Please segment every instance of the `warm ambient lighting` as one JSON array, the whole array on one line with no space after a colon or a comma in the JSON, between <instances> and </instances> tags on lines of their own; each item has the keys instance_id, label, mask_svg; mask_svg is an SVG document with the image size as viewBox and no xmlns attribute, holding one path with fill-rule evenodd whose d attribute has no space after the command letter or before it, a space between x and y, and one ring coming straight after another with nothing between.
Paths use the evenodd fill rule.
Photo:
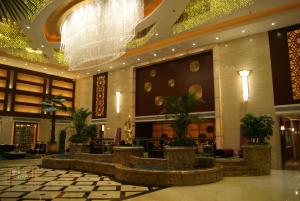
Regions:
<instances>
[{"instance_id":1,"label":"warm ambient lighting","mask_svg":"<svg viewBox=\"0 0 300 201\"><path fill-rule=\"evenodd\" d=\"M116 112L119 113L120 113L120 103L121 93L120 92L116 92Z\"/></svg>"},{"instance_id":2,"label":"warm ambient lighting","mask_svg":"<svg viewBox=\"0 0 300 201\"><path fill-rule=\"evenodd\" d=\"M239 74L241 77L242 85L243 99L245 102L248 101L249 97L249 92L248 77L250 73L250 71L248 70L242 70L238 72L240 73Z\"/></svg>"},{"instance_id":3,"label":"warm ambient lighting","mask_svg":"<svg viewBox=\"0 0 300 201\"><path fill-rule=\"evenodd\" d=\"M291 131L294 132L296 130L293 128L291 128Z\"/></svg>"},{"instance_id":4,"label":"warm ambient lighting","mask_svg":"<svg viewBox=\"0 0 300 201\"><path fill-rule=\"evenodd\" d=\"M26 51L30 53L41 54L43 53L41 50L37 49L36 50L29 47L26 47Z\"/></svg>"},{"instance_id":5,"label":"warm ambient lighting","mask_svg":"<svg viewBox=\"0 0 300 201\"><path fill-rule=\"evenodd\" d=\"M283 125L281 125L280 130L283 131L285 130L285 126Z\"/></svg>"},{"instance_id":6,"label":"warm ambient lighting","mask_svg":"<svg viewBox=\"0 0 300 201\"><path fill-rule=\"evenodd\" d=\"M125 53L127 43L135 37L135 28L139 21L143 18L144 12L144 1L138 0L93 0L86 4L84 4L67 17L62 26L61 31L61 49L64 53L66 59L69 63L70 69L82 69L84 64L90 62L97 63L97 65L103 64L117 59Z\"/></svg>"}]
</instances>

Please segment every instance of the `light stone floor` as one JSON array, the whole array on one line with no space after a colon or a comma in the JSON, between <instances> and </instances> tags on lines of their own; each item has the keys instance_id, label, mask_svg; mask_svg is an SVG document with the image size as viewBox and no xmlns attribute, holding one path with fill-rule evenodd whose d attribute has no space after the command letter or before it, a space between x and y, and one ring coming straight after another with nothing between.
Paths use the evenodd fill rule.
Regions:
<instances>
[{"instance_id":1,"label":"light stone floor","mask_svg":"<svg viewBox=\"0 0 300 201\"><path fill-rule=\"evenodd\" d=\"M171 187L162 189L154 187L138 186L119 183L106 176L73 171L44 169L38 167L38 161L11 161L5 164L0 159L0 201L32 200L77 201L107 200L120 201L118 200L139 201L300 201L300 171L292 171L272 170L271 176L245 177L225 177L222 181L212 184L195 186L175 187Z\"/></svg>"}]
</instances>

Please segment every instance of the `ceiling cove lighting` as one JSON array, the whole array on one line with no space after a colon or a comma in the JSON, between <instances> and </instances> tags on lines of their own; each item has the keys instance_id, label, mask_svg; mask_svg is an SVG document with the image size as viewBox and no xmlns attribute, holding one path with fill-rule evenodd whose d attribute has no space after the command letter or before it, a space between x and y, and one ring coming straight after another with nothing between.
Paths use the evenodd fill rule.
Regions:
<instances>
[{"instance_id":1,"label":"ceiling cove lighting","mask_svg":"<svg viewBox=\"0 0 300 201\"><path fill-rule=\"evenodd\" d=\"M250 70L243 70L239 71L239 73L240 77L241 75L242 89L242 93L243 101L246 102L248 101L249 97L249 92L248 77L250 73Z\"/></svg>"},{"instance_id":2,"label":"ceiling cove lighting","mask_svg":"<svg viewBox=\"0 0 300 201\"><path fill-rule=\"evenodd\" d=\"M121 93L117 91L116 93L115 91L116 97L116 112L119 113L120 113L120 105Z\"/></svg>"},{"instance_id":3,"label":"ceiling cove lighting","mask_svg":"<svg viewBox=\"0 0 300 201\"><path fill-rule=\"evenodd\" d=\"M97 65L107 63L116 59L123 55L126 50L126 45L135 35L135 27L143 17L144 13L144 1L138 0L93 0L88 3L83 5L77 9L65 19L61 28L61 49L64 53L66 59L69 63L69 68L74 70L88 68L86 64L97 63Z\"/></svg>"}]
</instances>

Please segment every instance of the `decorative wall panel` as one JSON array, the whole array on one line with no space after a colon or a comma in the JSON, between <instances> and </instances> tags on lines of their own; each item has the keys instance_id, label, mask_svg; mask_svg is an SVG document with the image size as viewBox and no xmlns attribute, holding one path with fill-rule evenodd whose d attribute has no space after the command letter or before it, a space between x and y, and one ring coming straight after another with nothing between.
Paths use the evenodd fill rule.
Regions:
<instances>
[{"instance_id":1,"label":"decorative wall panel","mask_svg":"<svg viewBox=\"0 0 300 201\"><path fill-rule=\"evenodd\" d=\"M271 57L272 71L273 83L274 99L275 105L297 104L300 103L300 63L299 65L300 57L300 25L296 25L284 28L271 31L269 33L270 53Z\"/></svg>"},{"instance_id":2,"label":"decorative wall panel","mask_svg":"<svg viewBox=\"0 0 300 201\"><path fill-rule=\"evenodd\" d=\"M203 53L191 56L146 67L136 69L136 116L141 116L158 115L162 112L163 106L163 98L167 96L177 96L188 91L193 92L204 100L193 112L214 111L214 92L213 69L213 55L211 51L203 52Z\"/></svg>"},{"instance_id":3,"label":"decorative wall panel","mask_svg":"<svg viewBox=\"0 0 300 201\"><path fill-rule=\"evenodd\" d=\"M93 118L105 118L106 116L107 95L107 86L108 74L106 73L101 73L103 74L94 75L93 80Z\"/></svg>"}]
</instances>

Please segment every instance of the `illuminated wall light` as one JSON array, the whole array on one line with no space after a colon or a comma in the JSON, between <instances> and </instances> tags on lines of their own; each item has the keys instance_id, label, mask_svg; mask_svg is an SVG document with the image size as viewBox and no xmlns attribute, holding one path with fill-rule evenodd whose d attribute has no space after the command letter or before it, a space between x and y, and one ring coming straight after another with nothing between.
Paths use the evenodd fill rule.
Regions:
<instances>
[{"instance_id":1,"label":"illuminated wall light","mask_svg":"<svg viewBox=\"0 0 300 201\"><path fill-rule=\"evenodd\" d=\"M105 130L105 125L102 125L101 127L101 131L104 132Z\"/></svg>"},{"instance_id":2,"label":"illuminated wall light","mask_svg":"<svg viewBox=\"0 0 300 201\"><path fill-rule=\"evenodd\" d=\"M120 113L120 105L121 93L119 92L114 93L116 94L116 112L119 113Z\"/></svg>"},{"instance_id":3,"label":"illuminated wall light","mask_svg":"<svg viewBox=\"0 0 300 201\"><path fill-rule=\"evenodd\" d=\"M155 53L152 55L155 57L158 55Z\"/></svg>"},{"instance_id":4,"label":"illuminated wall light","mask_svg":"<svg viewBox=\"0 0 300 201\"><path fill-rule=\"evenodd\" d=\"M281 131L284 131L285 130L285 126L283 125L281 125L280 128Z\"/></svg>"},{"instance_id":5,"label":"illuminated wall light","mask_svg":"<svg viewBox=\"0 0 300 201\"><path fill-rule=\"evenodd\" d=\"M296 130L293 128L291 128L291 131L294 132Z\"/></svg>"},{"instance_id":6,"label":"illuminated wall light","mask_svg":"<svg viewBox=\"0 0 300 201\"><path fill-rule=\"evenodd\" d=\"M248 101L249 97L249 92L248 77L250 73L250 71L248 70L242 70L240 71L239 72L240 77L241 75L242 87L242 93L243 99L245 102Z\"/></svg>"}]
</instances>

